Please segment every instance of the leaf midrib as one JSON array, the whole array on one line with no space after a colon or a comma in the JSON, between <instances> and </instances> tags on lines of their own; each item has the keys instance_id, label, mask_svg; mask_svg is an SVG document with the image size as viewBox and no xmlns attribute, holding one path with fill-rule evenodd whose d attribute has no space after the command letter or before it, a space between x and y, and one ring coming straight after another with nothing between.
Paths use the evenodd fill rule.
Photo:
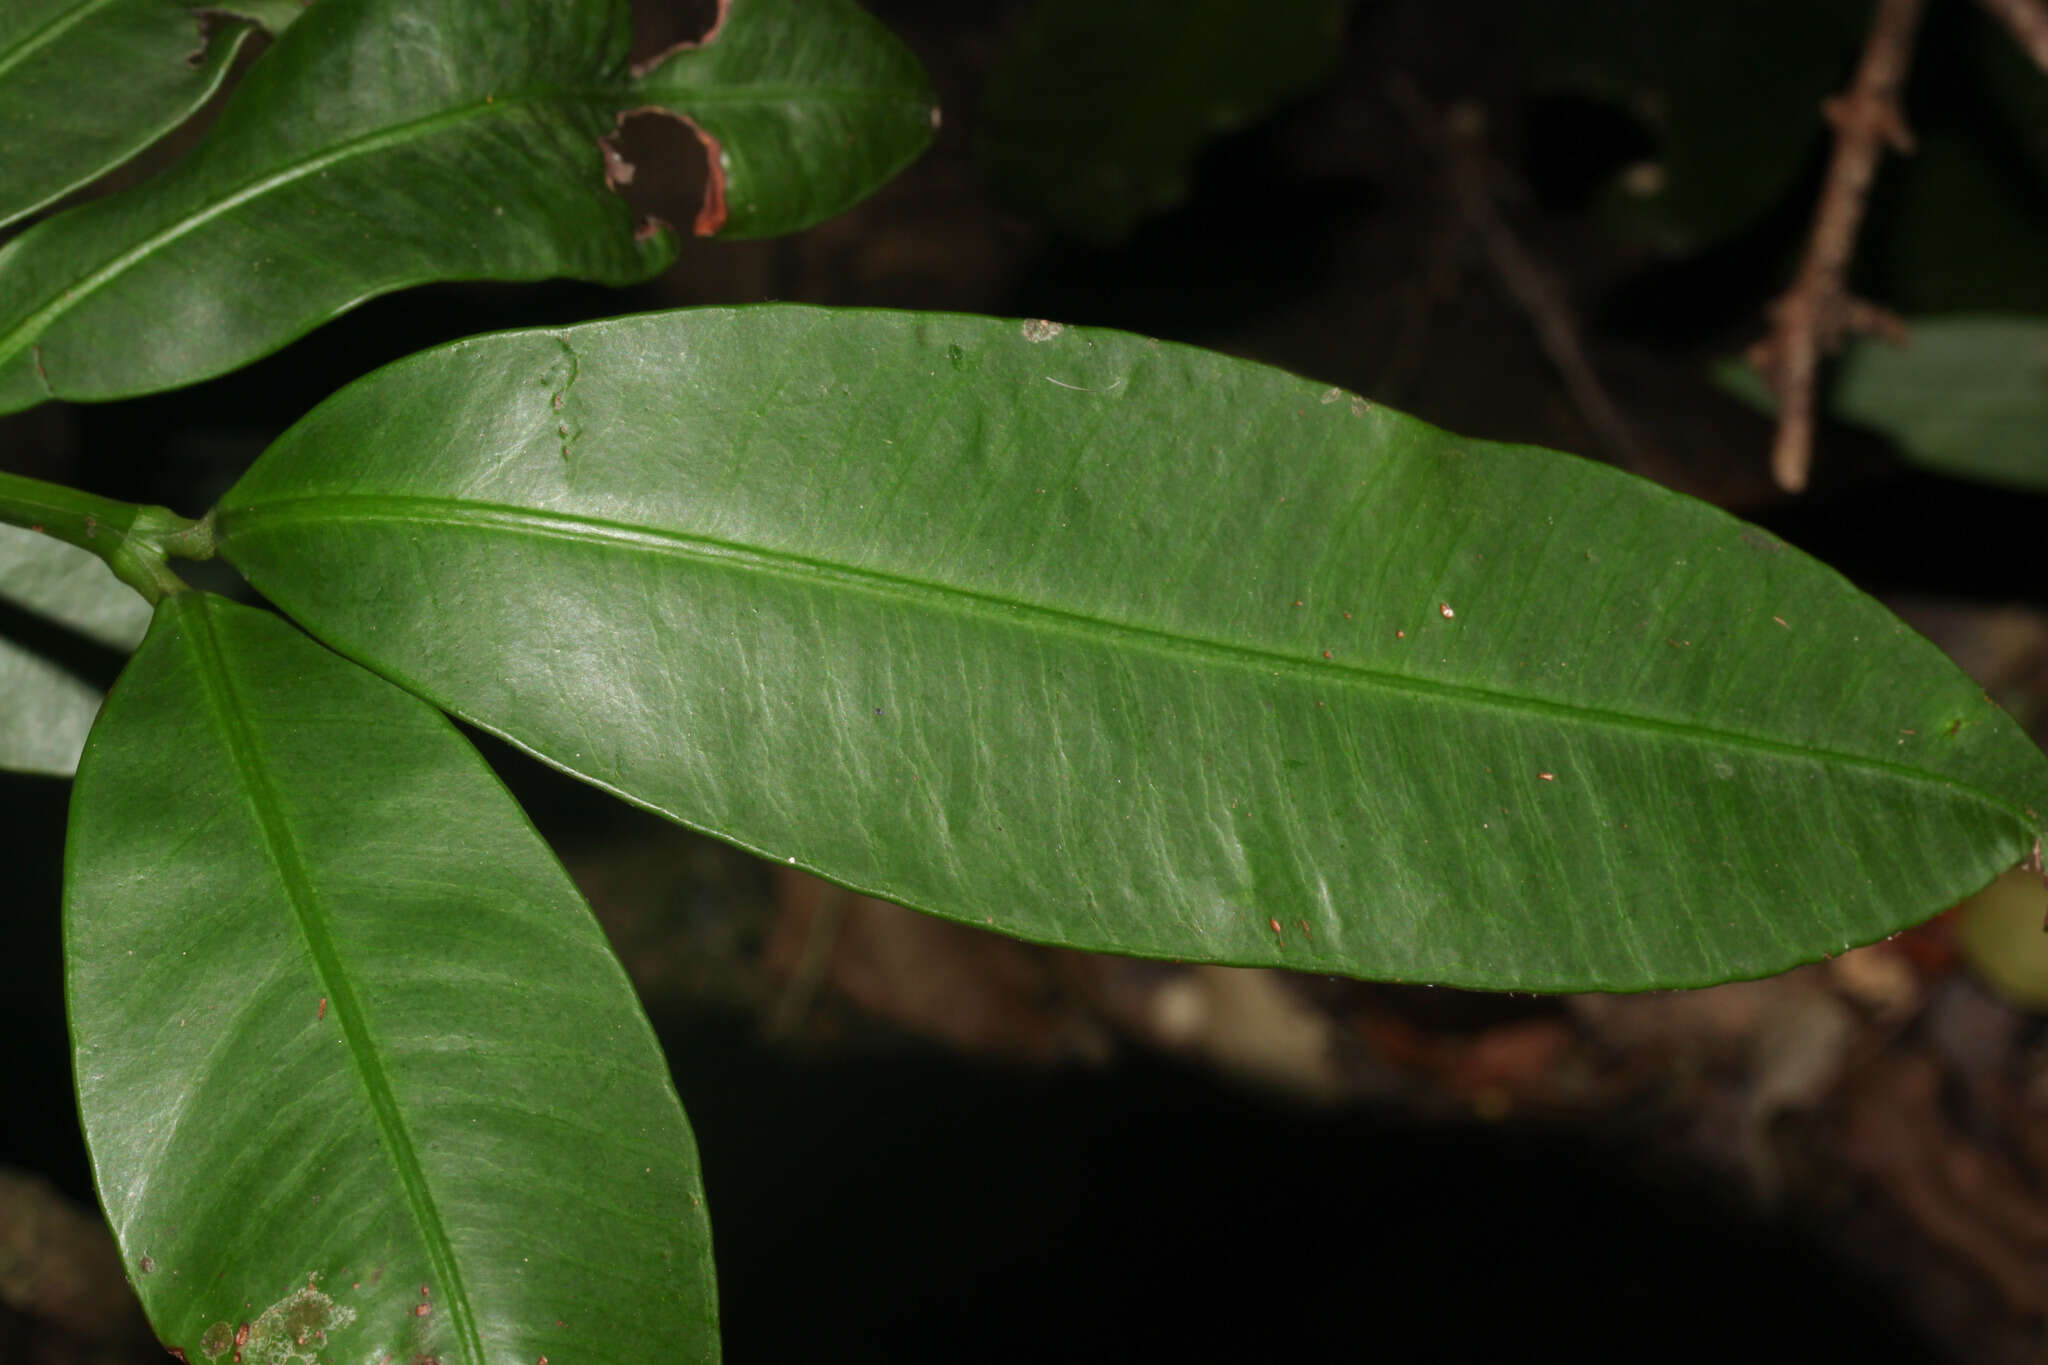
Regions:
<instances>
[{"instance_id":1,"label":"leaf midrib","mask_svg":"<svg viewBox=\"0 0 2048 1365\"><path fill-rule=\"evenodd\" d=\"M638 96L664 94L657 90L638 90L629 86L617 90L568 88L500 94L491 91L487 97L398 124L389 125L339 143L247 181L142 240L80 280L64 287L0 338L0 367L11 363L65 313L141 261L245 203L351 159L415 137L424 137L474 117L492 116L536 104L596 104L615 111L629 108ZM800 94L883 100L904 97L821 87L725 87L728 91L745 91L744 99L790 101ZM713 105L743 102L741 97L687 90L692 105ZM43 386L55 396L47 376Z\"/></svg>"},{"instance_id":2,"label":"leaf midrib","mask_svg":"<svg viewBox=\"0 0 2048 1365\"><path fill-rule=\"evenodd\" d=\"M474 1362L486 1359L455 1251L396 1097L364 1029L365 1015L326 923L318 892L270 780L261 748L244 715L209 605L198 603L184 613L207 703L261 836L265 852L284 889L321 986L370 1103L375 1125L419 1226L435 1275L446 1288L444 1298L456 1333Z\"/></svg>"},{"instance_id":3,"label":"leaf midrib","mask_svg":"<svg viewBox=\"0 0 2048 1365\"><path fill-rule=\"evenodd\" d=\"M334 525L352 521L440 525L464 530L503 531L659 552L711 563L734 563L783 578L826 582L872 595L917 601L947 611L1015 624L1019 617L1034 618L1064 633L1168 655L1192 655L1275 673L1355 685L1456 705L1478 706L1817 762L1829 762L1969 797L2031 830L2034 825L2019 809L1976 787L1921 769L1871 756L1808 746L1766 736L1372 668L1352 662L1310 659L1261 647L1112 620L1037 602L680 531L503 504L400 495L328 495L274 500L243 508L223 507L220 548L232 564L236 534L264 521Z\"/></svg>"}]
</instances>

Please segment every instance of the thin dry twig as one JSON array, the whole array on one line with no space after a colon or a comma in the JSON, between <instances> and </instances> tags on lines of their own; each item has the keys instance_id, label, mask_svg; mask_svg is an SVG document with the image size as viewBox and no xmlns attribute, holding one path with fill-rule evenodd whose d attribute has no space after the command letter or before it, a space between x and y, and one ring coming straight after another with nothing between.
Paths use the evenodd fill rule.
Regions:
<instances>
[{"instance_id":1,"label":"thin dry twig","mask_svg":"<svg viewBox=\"0 0 2048 1365\"><path fill-rule=\"evenodd\" d=\"M2005 25L2017 43L2044 72L2048 74L2048 6L2044 6L2041 0L1980 0L1984 8L1996 19Z\"/></svg>"},{"instance_id":2,"label":"thin dry twig","mask_svg":"<svg viewBox=\"0 0 2048 1365\"><path fill-rule=\"evenodd\" d=\"M1883 147L1907 154L1914 144L1898 105L1924 0L1880 0L1851 89L1823 103L1823 112L1835 130L1835 144L1805 257L1793 285L1771 306L1771 333L1750 350L1749 357L1779 399L1779 421L1772 456L1773 478L1788 492L1803 490L1810 470L1815 419L1815 392L1820 359L1853 333L1872 333L1902 342L1905 328L1894 315L1846 293L1846 273Z\"/></svg>"},{"instance_id":3,"label":"thin dry twig","mask_svg":"<svg viewBox=\"0 0 2048 1365\"><path fill-rule=\"evenodd\" d=\"M1440 151L1459 210L1483 247L1486 258L1512 300L1529 319L1547 359L1560 376L1575 406L1613 458L1630 468L1643 468L1643 453L1626 419L1603 387L1585 351L1562 290L1523 245L1499 212L1473 119L1441 116L1411 79L1397 75L1390 89L1395 101L1422 137Z\"/></svg>"}]
</instances>

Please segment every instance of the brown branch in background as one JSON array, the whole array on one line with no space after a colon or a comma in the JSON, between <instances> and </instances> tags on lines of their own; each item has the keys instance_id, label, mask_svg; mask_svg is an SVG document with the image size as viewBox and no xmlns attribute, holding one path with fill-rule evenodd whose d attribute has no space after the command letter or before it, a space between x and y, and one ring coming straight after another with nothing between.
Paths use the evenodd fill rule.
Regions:
<instances>
[{"instance_id":1,"label":"brown branch in background","mask_svg":"<svg viewBox=\"0 0 2048 1365\"><path fill-rule=\"evenodd\" d=\"M1749 357L1779 400L1779 421L1772 456L1772 472L1779 486L1793 493L1805 487L1812 459L1816 383L1821 355L1835 351L1849 333L1878 333L1896 341L1904 338L1903 324L1879 307L1847 296L1846 273L1883 146L1910 153L1913 141L1898 105L1924 0L1879 0L1856 76L1848 92L1824 102L1823 112L1835 129L1835 144L1806 253L1794 283L1771 307L1771 333L1749 351Z\"/></svg>"},{"instance_id":2,"label":"brown branch in background","mask_svg":"<svg viewBox=\"0 0 2048 1365\"><path fill-rule=\"evenodd\" d=\"M2041 0L1980 0L1983 6L1995 18L2006 26L2017 43L2044 72L2048 74L2048 6L2044 6Z\"/></svg>"},{"instance_id":3,"label":"brown branch in background","mask_svg":"<svg viewBox=\"0 0 2048 1365\"><path fill-rule=\"evenodd\" d=\"M1399 74L1390 86L1393 99L1427 144L1439 153L1460 212L1478 237L1488 261L1507 293L1531 322L1544 353L1564 383L1570 397L1611 458L1630 468L1643 468L1642 451L1622 413L1604 389L1585 352L1561 289L1522 244L1498 211L1473 117L1442 117L1410 78Z\"/></svg>"}]
</instances>

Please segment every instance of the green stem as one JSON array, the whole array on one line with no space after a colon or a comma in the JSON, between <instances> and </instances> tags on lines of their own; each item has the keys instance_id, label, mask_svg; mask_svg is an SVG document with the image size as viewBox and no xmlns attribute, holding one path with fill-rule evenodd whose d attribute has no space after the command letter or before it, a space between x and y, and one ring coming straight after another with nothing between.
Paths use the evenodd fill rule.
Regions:
<instances>
[{"instance_id":1,"label":"green stem","mask_svg":"<svg viewBox=\"0 0 2048 1365\"><path fill-rule=\"evenodd\" d=\"M192 521L161 507L119 502L60 485L0 471L0 520L49 536L100 556L120 580L139 591L152 604L189 587L166 566L168 556L200 560L212 557L214 546L211 521Z\"/></svg>"}]
</instances>

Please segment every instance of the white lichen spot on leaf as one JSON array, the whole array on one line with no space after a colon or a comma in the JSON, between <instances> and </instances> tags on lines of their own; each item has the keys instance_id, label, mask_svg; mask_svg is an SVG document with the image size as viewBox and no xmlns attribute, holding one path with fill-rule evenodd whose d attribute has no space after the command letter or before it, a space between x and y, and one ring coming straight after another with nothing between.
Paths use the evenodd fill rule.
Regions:
<instances>
[{"instance_id":1,"label":"white lichen spot on leaf","mask_svg":"<svg viewBox=\"0 0 2048 1365\"><path fill-rule=\"evenodd\" d=\"M1042 343L1053 339L1060 335L1065 329L1063 324L1043 319L1028 319L1021 324L1021 334L1026 341L1033 343Z\"/></svg>"},{"instance_id":2,"label":"white lichen spot on leaf","mask_svg":"<svg viewBox=\"0 0 2048 1365\"><path fill-rule=\"evenodd\" d=\"M263 1311L257 1318L231 1333L226 1323L216 1323L203 1334L199 1346L209 1361L217 1359L232 1347L237 1365L317 1365L328 1344L328 1334L352 1323L357 1315L353 1308L336 1303L332 1297L317 1288L316 1277L309 1275L305 1285Z\"/></svg>"}]
</instances>

